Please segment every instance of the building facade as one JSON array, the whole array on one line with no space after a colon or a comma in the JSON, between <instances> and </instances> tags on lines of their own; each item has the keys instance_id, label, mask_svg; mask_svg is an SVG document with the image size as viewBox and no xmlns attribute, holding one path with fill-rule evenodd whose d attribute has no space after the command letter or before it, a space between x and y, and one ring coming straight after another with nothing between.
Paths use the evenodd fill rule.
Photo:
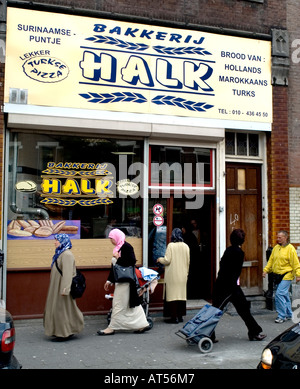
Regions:
<instances>
[{"instance_id":1,"label":"building facade","mask_svg":"<svg viewBox=\"0 0 300 389\"><path fill-rule=\"evenodd\" d=\"M233 228L245 228L247 237L244 247L246 258L240 282L248 295L262 295L264 287L261 275L266 258L266 248L275 244L277 229L290 229L290 214L297 201L297 183L290 179L297 147L290 156L289 145L294 139L288 130L290 114L289 78L290 56L287 23L288 2L219 0L207 7L207 2L116 2L56 2L8 1L2 12L2 89L3 109L1 117L3 127L2 200L2 243L4 262L1 271L1 293L14 317L39 317L43 312L53 251L53 235L58 231L70 234L77 265L86 275L88 287L85 296L78 302L84 313L102 313L110 308L104 297L103 285L109 271L112 247L107 235L110 228L121 227L134 247L138 264L156 268L158 256L162 256L174 227L185 227L197 235L197 255L193 258L187 298L210 299L220 260ZM162 305L162 288L160 284L153 297L153 305ZM290 235L297 240L297 220Z\"/></svg>"}]
</instances>

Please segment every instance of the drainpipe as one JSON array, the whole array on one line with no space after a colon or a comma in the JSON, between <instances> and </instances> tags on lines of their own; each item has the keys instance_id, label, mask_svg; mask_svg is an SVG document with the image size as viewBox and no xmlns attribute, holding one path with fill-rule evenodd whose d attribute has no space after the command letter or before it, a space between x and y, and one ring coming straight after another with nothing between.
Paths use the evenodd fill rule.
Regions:
<instances>
[{"instance_id":1,"label":"drainpipe","mask_svg":"<svg viewBox=\"0 0 300 389\"><path fill-rule=\"evenodd\" d=\"M11 211L17 214L28 214L38 216L42 219L49 219L49 216L46 210L39 208L28 208L22 209L18 208L16 204L12 202L10 205L10 207Z\"/></svg>"}]
</instances>

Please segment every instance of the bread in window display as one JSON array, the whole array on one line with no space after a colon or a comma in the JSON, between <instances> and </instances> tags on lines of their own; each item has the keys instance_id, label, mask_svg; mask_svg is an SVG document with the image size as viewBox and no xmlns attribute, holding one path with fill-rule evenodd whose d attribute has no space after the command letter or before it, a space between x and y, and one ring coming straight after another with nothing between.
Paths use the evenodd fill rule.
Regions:
<instances>
[{"instance_id":1,"label":"bread in window display","mask_svg":"<svg viewBox=\"0 0 300 389\"><path fill-rule=\"evenodd\" d=\"M7 227L7 234L18 237L27 237L34 236L36 237L45 238L58 233L75 234L78 232L78 226L71 225L67 226L65 221L60 221L54 224L52 220L38 220L38 222L33 220L19 220L11 220Z\"/></svg>"}]
</instances>

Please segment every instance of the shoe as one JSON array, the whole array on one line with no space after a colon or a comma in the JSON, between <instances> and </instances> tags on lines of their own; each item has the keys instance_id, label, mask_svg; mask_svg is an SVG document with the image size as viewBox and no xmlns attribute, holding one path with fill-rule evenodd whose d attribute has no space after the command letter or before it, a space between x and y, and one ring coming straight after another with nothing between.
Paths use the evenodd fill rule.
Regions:
<instances>
[{"instance_id":1,"label":"shoe","mask_svg":"<svg viewBox=\"0 0 300 389\"><path fill-rule=\"evenodd\" d=\"M292 317L287 317L286 319L287 321L292 320Z\"/></svg>"},{"instance_id":2,"label":"shoe","mask_svg":"<svg viewBox=\"0 0 300 389\"><path fill-rule=\"evenodd\" d=\"M285 319L279 318L279 317L275 319L275 323L279 323L280 324L285 322Z\"/></svg>"},{"instance_id":3,"label":"shoe","mask_svg":"<svg viewBox=\"0 0 300 389\"><path fill-rule=\"evenodd\" d=\"M101 330L98 330L97 333L100 337L101 336L114 335L115 333L115 331L111 332L105 332Z\"/></svg>"},{"instance_id":4,"label":"shoe","mask_svg":"<svg viewBox=\"0 0 300 389\"><path fill-rule=\"evenodd\" d=\"M56 337L56 336L51 340L54 342L62 342L67 341L73 338L74 335L72 334L66 337Z\"/></svg>"},{"instance_id":5,"label":"shoe","mask_svg":"<svg viewBox=\"0 0 300 389\"><path fill-rule=\"evenodd\" d=\"M266 335L261 333L257 335L252 335L248 334L249 340L252 341L261 341L266 338Z\"/></svg>"},{"instance_id":6,"label":"shoe","mask_svg":"<svg viewBox=\"0 0 300 389\"><path fill-rule=\"evenodd\" d=\"M170 318L172 319L167 319L166 318L165 323L172 324L178 324L179 320L178 322L178 319L174 319Z\"/></svg>"},{"instance_id":7,"label":"shoe","mask_svg":"<svg viewBox=\"0 0 300 389\"><path fill-rule=\"evenodd\" d=\"M183 322L183 318L181 317L179 317L178 320L179 323Z\"/></svg>"},{"instance_id":8,"label":"shoe","mask_svg":"<svg viewBox=\"0 0 300 389\"><path fill-rule=\"evenodd\" d=\"M133 332L139 334L140 334L150 330L152 328L149 326L146 327L136 331Z\"/></svg>"}]
</instances>

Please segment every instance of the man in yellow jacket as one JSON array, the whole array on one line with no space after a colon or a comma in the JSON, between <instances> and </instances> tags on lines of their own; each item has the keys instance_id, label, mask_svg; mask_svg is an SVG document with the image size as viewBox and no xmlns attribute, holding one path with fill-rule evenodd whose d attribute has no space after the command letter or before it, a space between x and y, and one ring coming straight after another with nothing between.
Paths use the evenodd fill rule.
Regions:
<instances>
[{"instance_id":1,"label":"man in yellow jacket","mask_svg":"<svg viewBox=\"0 0 300 389\"><path fill-rule=\"evenodd\" d=\"M278 244L273 248L271 255L267 264L263 271L263 277L265 277L267 273L273 273L275 278L273 279L275 280L279 278L279 282L276 289L275 298L275 305L278 316L275 320L276 323L281 323L292 318L292 314L291 303L289 295L290 284L296 275L296 282L300 281L300 265L296 250L293 245L288 242L288 233L282 229L277 235L277 240Z\"/></svg>"}]
</instances>

